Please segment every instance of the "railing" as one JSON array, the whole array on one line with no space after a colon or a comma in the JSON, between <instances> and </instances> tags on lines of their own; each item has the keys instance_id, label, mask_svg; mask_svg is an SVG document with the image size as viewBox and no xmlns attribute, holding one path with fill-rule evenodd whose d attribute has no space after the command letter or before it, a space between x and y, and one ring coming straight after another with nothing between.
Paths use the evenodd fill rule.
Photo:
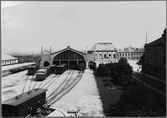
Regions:
<instances>
[{"instance_id":1,"label":"railing","mask_svg":"<svg viewBox=\"0 0 167 118\"><path fill-rule=\"evenodd\" d=\"M135 81L136 83L137 81L137 85L141 86L146 88L148 92L154 96L158 101L159 102L163 105L166 105L166 94L162 93L162 91L157 90L157 89L152 87L149 85L145 84L145 82L143 82L140 80L134 77L132 77Z\"/></svg>"}]
</instances>

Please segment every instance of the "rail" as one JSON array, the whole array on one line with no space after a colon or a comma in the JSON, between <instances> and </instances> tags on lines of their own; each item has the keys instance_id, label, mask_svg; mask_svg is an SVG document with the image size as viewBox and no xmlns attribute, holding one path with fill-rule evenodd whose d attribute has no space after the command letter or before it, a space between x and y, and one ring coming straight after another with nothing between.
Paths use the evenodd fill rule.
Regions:
<instances>
[{"instance_id":1,"label":"rail","mask_svg":"<svg viewBox=\"0 0 167 118\"><path fill-rule=\"evenodd\" d=\"M148 85L144 82L143 82L135 77L132 76L132 77L138 84L139 85L143 86L144 88L145 86L148 91L149 92L153 95L155 96L155 97L161 104L166 105L166 94L162 93L162 91L157 90L157 89L152 87L149 85Z\"/></svg>"}]
</instances>

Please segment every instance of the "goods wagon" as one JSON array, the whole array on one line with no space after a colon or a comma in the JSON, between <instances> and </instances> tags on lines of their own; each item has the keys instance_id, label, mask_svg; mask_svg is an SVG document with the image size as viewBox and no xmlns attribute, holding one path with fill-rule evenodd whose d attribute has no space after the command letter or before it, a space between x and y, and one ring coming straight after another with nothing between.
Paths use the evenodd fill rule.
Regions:
<instances>
[{"instance_id":1,"label":"goods wagon","mask_svg":"<svg viewBox=\"0 0 167 118\"><path fill-rule=\"evenodd\" d=\"M46 80L44 79L48 76L48 72L47 69L40 69L36 72L36 76L35 80L40 81Z\"/></svg>"},{"instance_id":2,"label":"goods wagon","mask_svg":"<svg viewBox=\"0 0 167 118\"><path fill-rule=\"evenodd\" d=\"M85 64L83 63L79 63L78 65L78 69L81 70L85 70Z\"/></svg>"},{"instance_id":3,"label":"goods wagon","mask_svg":"<svg viewBox=\"0 0 167 118\"><path fill-rule=\"evenodd\" d=\"M28 68L28 75L34 75L35 74L38 69L39 71L39 65L33 65L29 67Z\"/></svg>"},{"instance_id":4,"label":"goods wagon","mask_svg":"<svg viewBox=\"0 0 167 118\"><path fill-rule=\"evenodd\" d=\"M22 66L20 67L14 68L9 70L11 73L15 73L23 71L29 68L27 67L29 66Z\"/></svg>"},{"instance_id":5,"label":"goods wagon","mask_svg":"<svg viewBox=\"0 0 167 118\"><path fill-rule=\"evenodd\" d=\"M51 65L51 73L54 73L56 69L56 65Z\"/></svg>"},{"instance_id":6,"label":"goods wagon","mask_svg":"<svg viewBox=\"0 0 167 118\"><path fill-rule=\"evenodd\" d=\"M56 69L56 74L61 74L65 71L67 70L67 65L65 64L61 64L57 66Z\"/></svg>"}]
</instances>

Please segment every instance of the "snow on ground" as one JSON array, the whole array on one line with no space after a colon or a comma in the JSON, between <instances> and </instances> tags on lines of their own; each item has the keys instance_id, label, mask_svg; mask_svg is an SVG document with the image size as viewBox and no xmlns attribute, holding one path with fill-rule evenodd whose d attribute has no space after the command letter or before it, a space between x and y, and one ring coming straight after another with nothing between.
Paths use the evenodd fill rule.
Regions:
<instances>
[{"instance_id":1,"label":"snow on ground","mask_svg":"<svg viewBox=\"0 0 167 118\"><path fill-rule=\"evenodd\" d=\"M59 100L55 103L52 105L59 108L65 111L72 110L79 110L82 115L83 113L83 116L96 116L94 117L100 116L104 116L103 110L103 106L101 101L99 93L94 76L92 73L94 73L91 70L87 69L83 75L82 79L80 80L76 86Z\"/></svg>"}]
</instances>

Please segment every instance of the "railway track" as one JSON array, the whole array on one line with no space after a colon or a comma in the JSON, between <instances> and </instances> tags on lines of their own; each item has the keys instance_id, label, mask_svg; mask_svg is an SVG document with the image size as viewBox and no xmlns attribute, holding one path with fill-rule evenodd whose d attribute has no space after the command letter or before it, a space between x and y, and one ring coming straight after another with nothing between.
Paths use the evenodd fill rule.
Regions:
<instances>
[{"instance_id":1,"label":"railway track","mask_svg":"<svg viewBox=\"0 0 167 118\"><path fill-rule=\"evenodd\" d=\"M74 72L73 72L67 82L65 82L60 86L63 86L58 88L50 95L50 99L48 95L47 100L47 104L51 105L55 103L57 101L67 93L79 82L82 77L83 73L81 72L79 72L77 76L74 78L72 78L72 76ZM57 90L58 92L56 92ZM59 88L59 91L58 90Z\"/></svg>"},{"instance_id":2,"label":"railway track","mask_svg":"<svg viewBox=\"0 0 167 118\"><path fill-rule=\"evenodd\" d=\"M54 99L54 96L51 95L53 95L58 91L62 89L60 88L65 86L63 85L65 85L69 82L67 80L71 73L73 74L71 70L66 77L63 82L61 82L59 86L46 98L48 101L48 98L52 99ZM52 98L50 98L50 97L51 97Z\"/></svg>"},{"instance_id":3,"label":"railway track","mask_svg":"<svg viewBox=\"0 0 167 118\"><path fill-rule=\"evenodd\" d=\"M55 82L60 75L55 75L45 83L41 88L43 88L45 87L46 90L50 85L54 83L54 80ZM44 86L46 86L47 84L47 87Z\"/></svg>"},{"instance_id":4,"label":"railway track","mask_svg":"<svg viewBox=\"0 0 167 118\"><path fill-rule=\"evenodd\" d=\"M35 76L27 76L25 79L24 87L23 88L22 92L23 94L25 89L27 91L31 90L31 84ZM27 83L28 81L29 83L30 84Z\"/></svg>"}]
</instances>

